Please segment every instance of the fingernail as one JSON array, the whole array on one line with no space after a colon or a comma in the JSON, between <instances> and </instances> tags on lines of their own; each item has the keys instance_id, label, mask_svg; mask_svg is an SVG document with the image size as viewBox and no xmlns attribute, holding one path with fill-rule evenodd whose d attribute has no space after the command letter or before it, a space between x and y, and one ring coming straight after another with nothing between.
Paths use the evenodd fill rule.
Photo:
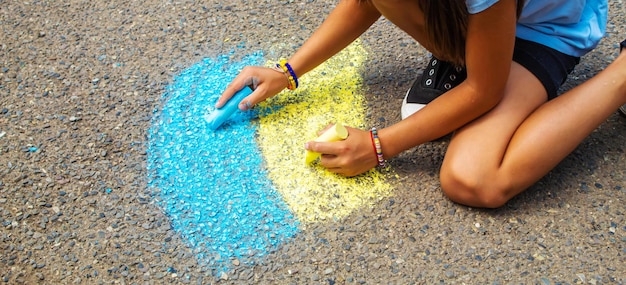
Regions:
<instances>
[{"instance_id":1,"label":"fingernail","mask_svg":"<svg viewBox=\"0 0 626 285\"><path fill-rule=\"evenodd\" d=\"M307 143L309 142L305 143L304 148L307 150L309 150L309 143Z\"/></svg>"}]
</instances>

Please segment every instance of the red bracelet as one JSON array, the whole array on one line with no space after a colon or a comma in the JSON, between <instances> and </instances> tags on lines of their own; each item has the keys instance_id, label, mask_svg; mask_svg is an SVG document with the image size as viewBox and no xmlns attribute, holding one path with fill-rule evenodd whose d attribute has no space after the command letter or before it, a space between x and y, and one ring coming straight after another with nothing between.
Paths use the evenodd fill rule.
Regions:
<instances>
[{"instance_id":1,"label":"red bracelet","mask_svg":"<svg viewBox=\"0 0 626 285\"><path fill-rule=\"evenodd\" d=\"M378 135L376 128L372 128L370 132L372 143L376 156L377 156L378 166L383 167L385 167L385 161L383 155L382 149Z\"/></svg>"}]
</instances>

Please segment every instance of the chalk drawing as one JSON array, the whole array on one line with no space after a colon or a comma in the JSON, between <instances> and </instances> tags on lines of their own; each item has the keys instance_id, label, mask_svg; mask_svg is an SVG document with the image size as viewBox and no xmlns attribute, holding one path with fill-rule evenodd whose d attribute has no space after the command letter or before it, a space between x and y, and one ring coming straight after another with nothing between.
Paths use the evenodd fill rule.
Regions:
<instances>
[{"instance_id":1,"label":"chalk drawing","mask_svg":"<svg viewBox=\"0 0 626 285\"><path fill-rule=\"evenodd\" d=\"M298 231L297 222L268 178L263 159L255 141L257 125L250 123L256 112L237 113L218 131L211 131L203 117L213 105L223 89L243 66L261 64L262 54L253 54L238 62L230 62L228 56L203 60L178 75L164 96L166 102L150 130L150 145L148 151L148 170L152 187L158 189L160 205L171 219L173 228L185 237L200 259L219 272L227 271L232 265L232 258L241 259L241 263L252 263L256 257L265 255L286 239L291 237Z\"/></svg>"},{"instance_id":2,"label":"chalk drawing","mask_svg":"<svg viewBox=\"0 0 626 285\"><path fill-rule=\"evenodd\" d=\"M340 122L348 126L363 128L367 128L365 119L366 109L361 70L367 54L361 43L357 42L301 78L301 86L294 92L287 91L270 100L269 104L283 106L282 110L261 117L258 131L260 147L267 162L269 175L272 181L298 219L303 223L342 218L361 207L368 206L391 193L391 185L385 181L386 176L375 170L354 178L348 178L330 173L319 167L304 167L304 145L306 141L314 139L319 131L330 123Z\"/></svg>"},{"instance_id":3,"label":"chalk drawing","mask_svg":"<svg viewBox=\"0 0 626 285\"><path fill-rule=\"evenodd\" d=\"M360 72L367 53L358 42L302 78L300 88L294 92L286 91L259 105L253 111L236 113L216 131L211 130L204 119L226 86L244 66L268 64L261 52L248 55L235 62L230 55L204 59L180 73L164 93L162 110L157 111L150 130L147 167L150 187L154 188L157 202L171 219L172 227L186 239L201 263L213 269L216 275L231 270L236 258L241 266L253 265L311 224L344 217L360 207L368 206L391 193L391 186L385 179L386 175L374 170L354 178L346 178L328 172L319 166L304 166L304 143L315 137L317 131L330 122L340 122L353 127L366 127L364 99Z\"/></svg>"}]
</instances>

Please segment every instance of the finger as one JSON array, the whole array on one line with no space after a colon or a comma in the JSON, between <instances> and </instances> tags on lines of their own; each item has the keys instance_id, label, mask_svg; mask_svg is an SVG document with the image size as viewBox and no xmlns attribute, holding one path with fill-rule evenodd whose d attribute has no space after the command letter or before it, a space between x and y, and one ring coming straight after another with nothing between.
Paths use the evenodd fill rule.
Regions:
<instances>
[{"instance_id":1,"label":"finger","mask_svg":"<svg viewBox=\"0 0 626 285\"><path fill-rule=\"evenodd\" d=\"M342 170L342 168L336 167L330 168L326 167L323 165L321 166L323 166L329 171L333 173L343 175Z\"/></svg>"},{"instance_id":2,"label":"finger","mask_svg":"<svg viewBox=\"0 0 626 285\"><path fill-rule=\"evenodd\" d=\"M339 144L342 142L324 142L314 141L310 141L305 144L305 149L311 151L323 154L330 155L338 155L340 152Z\"/></svg>"},{"instance_id":3,"label":"finger","mask_svg":"<svg viewBox=\"0 0 626 285\"><path fill-rule=\"evenodd\" d=\"M233 96L237 92L242 89L246 86L251 86L253 90L255 89L258 84L258 79L252 75L252 67L245 67L227 86L215 105L216 108L220 108L224 106Z\"/></svg>"},{"instance_id":4,"label":"finger","mask_svg":"<svg viewBox=\"0 0 626 285\"><path fill-rule=\"evenodd\" d=\"M338 167L326 167L328 166L324 165L325 161L321 160L323 161L320 161L320 164L324 167L329 171L333 173L341 175L347 177L352 177L356 175L358 175L353 172L350 172L349 169L342 167L336 166Z\"/></svg>"},{"instance_id":5,"label":"finger","mask_svg":"<svg viewBox=\"0 0 626 285\"><path fill-rule=\"evenodd\" d=\"M252 95L250 95L242 100L239 104L238 107L240 110L245 111L252 109L255 105L254 101L253 100Z\"/></svg>"},{"instance_id":6,"label":"finger","mask_svg":"<svg viewBox=\"0 0 626 285\"><path fill-rule=\"evenodd\" d=\"M239 88L239 84L235 84L234 82L230 84L229 84L222 94L218 100L215 105L216 108L222 108L234 95L236 93L245 87L245 85L241 85Z\"/></svg>"},{"instance_id":7,"label":"finger","mask_svg":"<svg viewBox=\"0 0 626 285\"><path fill-rule=\"evenodd\" d=\"M337 155L326 154L322 154L320 158L320 164L324 167L336 173L340 173L341 167L339 161L339 159Z\"/></svg>"},{"instance_id":8,"label":"finger","mask_svg":"<svg viewBox=\"0 0 626 285\"><path fill-rule=\"evenodd\" d=\"M215 105L215 108L222 108L230 99L235 94L237 90L232 86L232 83L228 85L218 100Z\"/></svg>"},{"instance_id":9,"label":"finger","mask_svg":"<svg viewBox=\"0 0 626 285\"><path fill-rule=\"evenodd\" d=\"M326 127L325 126L322 130L318 131L317 135L319 136L323 134L324 132L336 124L333 123L328 124Z\"/></svg>"},{"instance_id":10,"label":"finger","mask_svg":"<svg viewBox=\"0 0 626 285\"><path fill-rule=\"evenodd\" d=\"M333 173L341 175L345 177L353 177L361 174L362 172L355 171L345 167L327 167L321 163L323 163L323 161L322 161L319 163L329 171Z\"/></svg>"},{"instance_id":11,"label":"finger","mask_svg":"<svg viewBox=\"0 0 626 285\"><path fill-rule=\"evenodd\" d=\"M246 97L239 103L238 108L243 111L249 110L251 109L257 104L263 100L258 98L262 98L262 95L264 91L265 93L265 88L260 87L256 89L254 89L254 90L251 94Z\"/></svg>"}]
</instances>

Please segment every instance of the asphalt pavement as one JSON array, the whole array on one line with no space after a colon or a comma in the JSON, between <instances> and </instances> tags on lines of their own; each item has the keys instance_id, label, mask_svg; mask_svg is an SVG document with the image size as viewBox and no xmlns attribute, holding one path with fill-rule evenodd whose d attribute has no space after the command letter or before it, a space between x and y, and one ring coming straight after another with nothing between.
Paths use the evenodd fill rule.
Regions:
<instances>
[{"instance_id":1,"label":"asphalt pavement","mask_svg":"<svg viewBox=\"0 0 626 285\"><path fill-rule=\"evenodd\" d=\"M249 133L250 141L229 135L202 140L195 121L174 125L177 118L206 103L194 92L203 84L226 83L226 76L240 70L229 63L258 63L291 55L324 19L336 2L323 0L283 1L156 0L136 1L20 1L0 0L0 282L7 284L455 284L626 284L626 118L616 112L546 177L501 208L494 210L475 209L455 204L443 196L437 176L448 141L444 140L418 146L389 161L391 171L381 178L390 188L346 201L365 201L338 215L322 205L315 219L307 220L308 209L297 208L284 194L303 189L295 184L273 188L270 157L251 150L244 158L259 163L253 169L248 162L226 172L212 164L205 173L192 171L215 154L200 145L227 147L219 163L228 163L242 153L228 153L228 143L250 145L265 138L263 118L235 130ZM338 64L347 67L360 57L359 90L347 92L363 95L363 125L382 128L400 120L400 106L405 93L428 60L428 53L385 19L380 19L359 41L354 54ZM618 43L626 37L625 7L622 1L611 1L607 35L598 48L583 58L560 92L564 92L588 79L609 64L618 54ZM239 177L266 172L269 180L232 191L242 180L235 178L224 184L201 177ZM206 80L201 76L224 74L222 78ZM183 176L193 180L188 184L176 184ZM373 188L359 184L357 193ZM216 199L223 192L233 199ZM213 91L223 85L202 86ZM330 196L332 202L348 195ZM172 172L157 172L173 165ZM234 206L246 199L245 208Z\"/></svg>"}]
</instances>

